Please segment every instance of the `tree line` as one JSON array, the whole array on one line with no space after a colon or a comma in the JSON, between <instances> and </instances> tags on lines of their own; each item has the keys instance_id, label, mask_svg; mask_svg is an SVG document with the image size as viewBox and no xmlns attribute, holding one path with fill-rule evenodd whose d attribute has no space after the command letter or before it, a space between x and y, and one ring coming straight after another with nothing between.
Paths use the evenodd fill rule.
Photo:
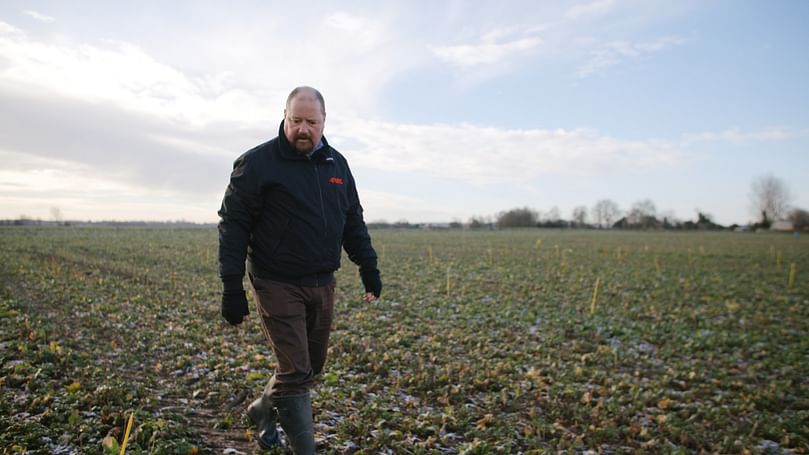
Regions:
<instances>
[{"instance_id":1,"label":"tree line","mask_svg":"<svg viewBox=\"0 0 809 455\"><path fill-rule=\"evenodd\" d=\"M698 212L697 221L681 221L668 214L658 215L654 202L649 199L645 199L637 202L627 211L622 211L617 203L609 199L602 199L589 209L585 206L579 206L573 209L570 219L565 219L560 216L558 208L555 207L544 213L532 209L528 207L516 208L499 213L496 217L493 224L499 228L524 227L557 228L600 228L623 229L724 229L724 227L715 223L709 214ZM472 227L481 226L484 220L473 217L468 224Z\"/></svg>"},{"instance_id":2,"label":"tree line","mask_svg":"<svg viewBox=\"0 0 809 455\"><path fill-rule=\"evenodd\" d=\"M585 206L579 206L573 209L570 219L563 219L557 206L547 212L541 213L528 207L516 208L499 213L493 222L479 217L474 217L468 222L471 227L478 227L490 223L500 228L517 227L580 228L651 229L734 229L742 227L736 224L725 227L714 222L710 214L698 211L696 221L683 221L676 219L670 211L658 214L654 202L649 199L638 200L626 211L621 210L617 203L609 199L601 199L589 209ZM750 194L750 211L757 216L757 221L746 227L754 229L768 229L778 222L788 222L789 230L809 230L809 213L805 209L790 206L791 195L787 186L782 180L771 175L764 175L753 181Z\"/></svg>"}]
</instances>

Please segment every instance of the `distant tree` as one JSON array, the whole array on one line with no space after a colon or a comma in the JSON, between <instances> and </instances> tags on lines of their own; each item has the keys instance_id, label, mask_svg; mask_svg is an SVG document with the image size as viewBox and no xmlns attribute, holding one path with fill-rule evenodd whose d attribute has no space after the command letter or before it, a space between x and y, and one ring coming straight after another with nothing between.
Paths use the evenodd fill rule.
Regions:
<instances>
[{"instance_id":1,"label":"distant tree","mask_svg":"<svg viewBox=\"0 0 809 455\"><path fill-rule=\"evenodd\" d=\"M649 199L644 199L633 204L626 216L614 225L614 227L636 229L656 229L663 228L664 224L656 218L656 208L653 202Z\"/></svg>"},{"instance_id":2,"label":"distant tree","mask_svg":"<svg viewBox=\"0 0 809 455\"><path fill-rule=\"evenodd\" d=\"M561 220L561 213L558 207L559 206L553 206L547 213L544 217L544 221L553 223L558 221Z\"/></svg>"},{"instance_id":3,"label":"distant tree","mask_svg":"<svg viewBox=\"0 0 809 455\"><path fill-rule=\"evenodd\" d=\"M515 227L532 227L536 226L538 216L537 212L527 207L522 208L516 208L499 214L496 223L499 228Z\"/></svg>"},{"instance_id":4,"label":"distant tree","mask_svg":"<svg viewBox=\"0 0 809 455\"><path fill-rule=\"evenodd\" d=\"M677 229L681 227L681 221L677 219L676 215L675 215L674 211L670 210L665 210L659 214L660 217L663 224L663 229Z\"/></svg>"},{"instance_id":5,"label":"distant tree","mask_svg":"<svg viewBox=\"0 0 809 455\"><path fill-rule=\"evenodd\" d=\"M371 228L377 229L384 228L388 228L392 226L385 220L383 219L377 219L379 220L374 220L367 223L368 227Z\"/></svg>"},{"instance_id":6,"label":"distant tree","mask_svg":"<svg viewBox=\"0 0 809 455\"><path fill-rule=\"evenodd\" d=\"M620 217L620 210L618 204L609 199L601 199L593 207L591 212L595 224L602 227L610 227Z\"/></svg>"},{"instance_id":7,"label":"distant tree","mask_svg":"<svg viewBox=\"0 0 809 455\"><path fill-rule=\"evenodd\" d=\"M573 209L572 215L572 219L575 225L579 227L586 226L588 215L587 206L578 206Z\"/></svg>"},{"instance_id":8,"label":"distant tree","mask_svg":"<svg viewBox=\"0 0 809 455\"><path fill-rule=\"evenodd\" d=\"M787 185L780 179L770 174L766 174L753 181L750 196L750 208L752 213L757 216L760 215L759 221L764 227L768 227L770 223L782 219L786 214L790 202L791 196Z\"/></svg>"},{"instance_id":9,"label":"distant tree","mask_svg":"<svg viewBox=\"0 0 809 455\"><path fill-rule=\"evenodd\" d=\"M795 208L789 212L788 219L790 221L793 223L793 229L798 230L809 230L809 211L799 208Z\"/></svg>"},{"instance_id":10,"label":"distant tree","mask_svg":"<svg viewBox=\"0 0 809 455\"><path fill-rule=\"evenodd\" d=\"M712 215L698 210L697 213L697 218L696 222L689 221L683 224L684 229L714 230L719 230L724 229L724 227L714 222Z\"/></svg>"},{"instance_id":11,"label":"distant tree","mask_svg":"<svg viewBox=\"0 0 809 455\"><path fill-rule=\"evenodd\" d=\"M485 227L488 223L484 217L483 217L474 216L469 219L468 223L468 227L478 229L476 228L481 228Z\"/></svg>"},{"instance_id":12,"label":"distant tree","mask_svg":"<svg viewBox=\"0 0 809 455\"><path fill-rule=\"evenodd\" d=\"M14 225L42 225L42 220L37 218L37 219L24 214L21 214L18 219L14 221Z\"/></svg>"},{"instance_id":13,"label":"distant tree","mask_svg":"<svg viewBox=\"0 0 809 455\"><path fill-rule=\"evenodd\" d=\"M632 206L627 215L627 221L632 225L641 225L645 219L656 217L656 208L654 203L649 198L635 202Z\"/></svg>"},{"instance_id":14,"label":"distant tree","mask_svg":"<svg viewBox=\"0 0 809 455\"><path fill-rule=\"evenodd\" d=\"M60 208L55 206L50 208L52 218L55 224L60 225L58 224L62 224L63 218L62 212Z\"/></svg>"},{"instance_id":15,"label":"distant tree","mask_svg":"<svg viewBox=\"0 0 809 455\"><path fill-rule=\"evenodd\" d=\"M554 206L547 212L538 217L538 221L536 224L537 227L548 228L565 228L569 226L568 222L562 219L560 211L558 207Z\"/></svg>"}]
</instances>

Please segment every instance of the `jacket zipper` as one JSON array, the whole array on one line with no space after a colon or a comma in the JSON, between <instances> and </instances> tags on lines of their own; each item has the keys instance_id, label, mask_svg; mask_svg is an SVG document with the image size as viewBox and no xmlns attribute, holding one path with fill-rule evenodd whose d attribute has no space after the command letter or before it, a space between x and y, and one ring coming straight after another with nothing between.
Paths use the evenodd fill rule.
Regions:
<instances>
[{"instance_id":1,"label":"jacket zipper","mask_svg":"<svg viewBox=\"0 0 809 455\"><path fill-rule=\"evenodd\" d=\"M325 208L321 184L319 176L319 167L318 163L314 163L315 174L319 195L320 200L321 216L323 220L324 228L324 237L328 235L328 227L325 212Z\"/></svg>"},{"instance_id":2,"label":"jacket zipper","mask_svg":"<svg viewBox=\"0 0 809 455\"><path fill-rule=\"evenodd\" d=\"M323 232L324 238L328 237L328 228L327 221L325 213L325 208L323 196L322 188L319 176L319 163L314 163L315 176L320 200L321 216L323 220L324 230ZM318 287L321 285L316 278L315 286Z\"/></svg>"}]
</instances>

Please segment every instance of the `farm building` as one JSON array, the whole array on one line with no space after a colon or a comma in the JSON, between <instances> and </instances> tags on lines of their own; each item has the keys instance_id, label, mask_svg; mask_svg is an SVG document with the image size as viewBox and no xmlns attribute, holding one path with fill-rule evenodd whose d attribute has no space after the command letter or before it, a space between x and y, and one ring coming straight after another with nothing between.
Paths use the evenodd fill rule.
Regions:
<instances>
[{"instance_id":1,"label":"farm building","mask_svg":"<svg viewBox=\"0 0 809 455\"><path fill-rule=\"evenodd\" d=\"M794 231L794 225L792 221L783 220L774 222L769 229L773 231L785 232L789 232Z\"/></svg>"}]
</instances>

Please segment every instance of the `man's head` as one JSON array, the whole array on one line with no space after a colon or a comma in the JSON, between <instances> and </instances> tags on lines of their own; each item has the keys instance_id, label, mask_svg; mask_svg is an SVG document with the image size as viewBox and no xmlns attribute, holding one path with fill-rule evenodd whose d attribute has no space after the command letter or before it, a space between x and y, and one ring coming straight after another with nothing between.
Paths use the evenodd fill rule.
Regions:
<instances>
[{"instance_id":1,"label":"man's head","mask_svg":"<svg viewBox=\"0 0 809 455\"><path fill-rule=\"evenodd\" d=\"M322 138L325 120L325 103L321 93L312 87L302 86L294 89L288 97L284 114L284 133L289 143L301 154L309 154Z\"/></svg>"}]
</instances>

